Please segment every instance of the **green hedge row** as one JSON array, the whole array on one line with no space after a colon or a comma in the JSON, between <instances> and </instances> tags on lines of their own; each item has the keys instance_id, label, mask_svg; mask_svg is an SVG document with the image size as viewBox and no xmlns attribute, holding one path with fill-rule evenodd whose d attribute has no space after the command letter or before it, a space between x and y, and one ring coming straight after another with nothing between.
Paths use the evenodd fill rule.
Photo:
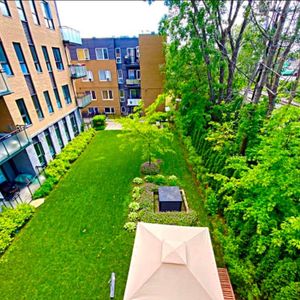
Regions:
<instances>
[{"instance_id":1,"label":"green hedge row","mask_svg":"<svg viewBox=\"0 0 300 300\"><path fill-rule=\"evenodd\" d=\"M19 204L15 209L3 207L3 211L0 214L0 254L2 254L11 243L15 235L18 231L32 216L34 212L34 207L28 204Z\"/></svg>"},{"instance_id":2,"label":"green hedge row","mask_svg":"<svg viewBox=\"0 0 300 300\"><path fill-rule=\"evenodd\" d=\"M128 222L124 226L125 229L129 231L134 231L136 228L136 222L140 221L148 223L153 223L174 225L183 226L196 226L198 221L198 217L195 211L183 212L178 212L174 211L170 212L155 212L154 207L153 192L158 190L159 185L177 185L178 181L177 177L173 175L168 177L161 175L157 175L155 176L146 176L143 181L141 178L135 178L133 181L134 185L132 192L132 201L129 206Z\"/></svg>"},{"instance_id":3,"label":"green hedge row","mask_svg":"<svg viewBox=\"0 0 300 300\"><path fill-rule=\"evenodd\" d=\"M106 116L104 115L97 115L93 117L92 121L93 127L97 130L104 130L106 126Z\"/></svg>"},{"instance_id":4,"label":"green hedge row","mask_svg":"<svg viewBox=\"0 0 300 300\"><path fill-rule=\"evenodd\" d=\"M57 155L55 159L49 163L45 170L46 180L38 190L34 193L33 198L35 199L44 197L48 195L61 178L69 169L71 165L80 155L84 150L95 134L95 130L91 128L91 129L82 133L71 141L62 151L61 153Z\"/></svg>"}]
</instances>

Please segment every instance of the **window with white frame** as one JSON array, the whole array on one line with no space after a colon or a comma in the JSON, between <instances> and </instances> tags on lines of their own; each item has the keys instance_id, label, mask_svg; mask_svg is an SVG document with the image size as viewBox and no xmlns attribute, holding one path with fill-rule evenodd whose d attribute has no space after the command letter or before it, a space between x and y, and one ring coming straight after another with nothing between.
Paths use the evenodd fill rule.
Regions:
<instances>
[{"instance_id":1,"label":"window with white frame","mask_svg":"<svg viewBox=\"0 0 300 300\"><path fill-rule=\"evenodd\" d=\"M122 69L118 69L117 72L118 70L118 81L119 83L123 83L123 74Z\"/></svg>"},{"instance_id":2,"label":"window with white frame","mask_svg":"<svg viewBox=\"0 0 300 300\"><path fill-rule=\"evenodd\" d=\"M120 98L120 102L124 102L125 100L125 96L124 89L120 89L119 92Z\"/></svg>"},{"instance_id":3,"label":"window with white frame","mask_svg":"<svg viewBox=\"0 0 300 300\"><path fill-rule=\"evenodd\" d=\"M131 63L134 63L135 61L135 57L136 53L135 55L136 49L134 48L127 48L127 55L130 60Z\"/></svg>"},{"instance_id":4,"label":"window with white frame","mask_svg":"<svg viewBox=\"0 0 300 300\"><path fill-rule=\"evenodd\" d=\"M130 89L129 93L130 91L130 99L138 99L140 95L139 90L137 89Z\"/></svg>"},{"instance_id":5,"label":"window with white frame","mask_svg":"<svg viewBox=\"0 0 300 300\"><path fill-rule=\"evenodd\" d=\"M126 113L126 107L125 106L121 106L121 111L122 113Z\"/></svg>"},{"instance_id":6,"label":"window with white frame","mask_svg":"<svg viewBox=\"0 0 300 300\"><path fill-rule=\"evenodd\" d=\"M111 75L111 71L109 70L99 70L99 80L102 81L111 81L112 79Z\"/></svg>"},{"instance_id":7,"label":"window with white frame","mask_svg":"<svg viewBox=\"0 0 300 300\"><path fill-rule=\"evenodd\" d=\"M135 78L136 73L134 69L129 69L128 72L128 79L135 79L136 77Z\"/></svg>"},{"instance_id":8,"label":"window with white frame","mask_svg":"<svg viewBox=\"0 0 300 300\"><path fill-rule=\"evenodd\" d=\"M103 90L102 92L102 96L103 100L113 100L113 91L111 90Z\"/></svg>"},{"instance_id":9,"label":"window with white frame","mask_svg":"<svg viewBox=\"0 0 300 300\"><path fill-rule=\"evenodd\" d=\"M93 72L88 70L87 69L87 73L86 77L84 77L83 76L82 81L86 82L90 82L93 81Z\"/></svg>"},{"instance_id":10,"label":"window with white frame","mask_svg":"<svg viewBox=\"0 0 300 300\"><path fill-rule=\"evenodd\" d=\"M121 54L121 48L117 48L116 47L115 52L116 63L122 63Z\"/></svg>"},{"instance_id":11,"label":"window with white frame","mask_svg":"<svg viewBox=\"0 0 300 300\"><path fill-rule=\"evenodd\" d=\"M139 46L137 46L136 49L136 56L139 58L140 57Z\"/></svg>"},{"instance_id":12,"label":"window with white frame","mask_svg":"<svg viewBox=\"0 0 300 300\"><path fill-rule=\"evenodd\" d=\"M140 79L140 70L138 70L140 69L136 70L136 79Z\"/></svg>"},{"instance_id":13,"label":"window with white frame","mask_svg":"<svg viewBox=\"0 0 300 300\"><path fill-rule=\"evenodd\" d=\"M114 107L105 107L104 110L105 113L108 114L114 114L115 112Z\"/></svg>"},{"instance_id":14,"label":"window with white frame","mask_svg":"<svg viewBox=\"0 0 300 300\"><path fill-rule=\"evenodd\" d=\"M77 59L80 60L90 60L90 58L89 49L87 48L80 48L82 49L77 49L76 51L77 55Z\"/></svg>"},{"instance_id":15,"label":"window with white frame","mask_svg":"<svg viewBox=\"0 0 300 300\"><path fill-rule=\"evenodd\" d=\"M95 48L96 59L99 60L108 60L109 58L108 53L108 49L106 48Z\"/></svg>"},{"instance_id":16,"label":"window with white frame","mask_svg":"<svg viewBox=\"0 0 300 300\"><path fill-rule=\"evenodd\" d=\"M86 91L85 94L88 95L90 94L92 99L93 100L95 100L93 101L97 100L96 96L96 92L93 90L88 90L90 91Z\"/></svg>"}]
</instances>

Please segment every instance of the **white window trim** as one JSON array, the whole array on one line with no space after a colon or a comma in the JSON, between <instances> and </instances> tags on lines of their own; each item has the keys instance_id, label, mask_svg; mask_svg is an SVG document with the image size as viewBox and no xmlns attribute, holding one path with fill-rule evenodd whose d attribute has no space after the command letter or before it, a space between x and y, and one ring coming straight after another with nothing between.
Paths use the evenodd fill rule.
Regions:
<instances>
[{"instance_id":1,"label":"white window trim","mask_svg":"<svg viewBox=\"0 0 300 300\"><path fill-rule=\"evenodd\" d=\"M110 70L99 70L98 74L99 72L99 81L105 82L108 81L112 81L112 77L111 72ZM101 79L101 75L100 74L102 72L104 72L105 76L105 79Z\"/></svg>"},{"instance_id":2,"label":"white window trim","mask_svg":"<svg viewBox=\"0 0 300 300\"><path fill-rule=\"evenodd\" d=\"M115 54L116 62L117 64L121 64L122 62L122 52L120 47L118 47L116 48L115 49ZM117 57L117 49L119 49L120 53L120 55L121 56Z\"/></svg>"},{"instance_id":3,"label":"white window trim","mask_svg":"<svg viewBox=\"0 0 300 300\"><path fill-rule=\"evenodd\" d=\"M99 48L95 48L95 53L97 61L98 60L109 60L109 55L108 48ZM102 54L102 56L103 58L98 58L97 52L99 52L96 50L101 50ZM107 58L104 58L104 53L104 49L106 49L107 53Z\"/></svg>"},{"instance_id":4,"label":"white window trim","mask_svg":"<svg viewBox=\"0 0 300 300\"><path fill-rule=\"evenodd\" d=\"M90 92L92 101L97 101L97 98L96 91L93 90L88 91ZM95 91L94 92L96 98L93 98L93 93L91 92Z\"/></svg>"},{"instance_id":5,"label":"white window trim","mask_svg":"<svg viewBox=\"0 0 300 300\"><path fill-rule=\"evenodd\" d=\"M108 107L104 107L104 113L107 114L114 114L115 112L115 111L114 107ZM107 108L111 111L109 112L105 112L105 110ZM112 111L113 109L113 113Z\"/></svg>"},{"instance_id":6,"label":"white window trim","mask_svg":"<svg viewBox=\"0 0 300 300\"><path fill-rule=\"evenodd\" d=\"M138 57L140 57L139 46L136 46L136 57L140 58Z\"/></svg>"},{"instance_id":7,"label":"white window trim","mask_svg":"<svg viewBox=\"0 0 300 300\"><path fill-rule=\"evenodd\" d=\"M90 56L89 49L87 48L80 48L76 49L76 52L77 58L79 61L83 61L90 60ZM84 59L79 59L77 50L82 50L84 53ZM87 54L89 55L86 55Z\"/></svg>"},{"instance_id":8,"label":"white window trim","mask_svg":"<svg viewBox=\"0 0 300 300\"><path fill-rule=\"evenodd\" d=\"M82 78L82 81L85 82L90 82L94 81L93 76L93 72L89 70L87 70L87 76Z\"/></svg>"},{"instance_id":9,"label":"white window trim","mask_svg":"<svg viewBox=\"0 0 300 300\"><path fill-rule=\"evenodd\" d=\"M120 98L120 102L125 102L125 93L124 89L122 89L121 88L119 92ZM121 96L121 90L124 91L123 92L123 96Z\"/></svg>"},{"instance_id":10,"label":"white window trim","mask_svg":"<svg viewBox=\"0 0 300 300\"><path fill-rule=\"evenodd\" d=\"M102 100L106 101L110 101L114 100L113 90L112 92L112 90L102 90ZM109 96L109 95L111 91L111 94L112 98L104 98L104 92L106 91L108 96Z\"/></svg>"},{"instance_id":11,"label":"white window trim","mask_svg":"<svg viewBox=\"0 0 300 300\"><path fill-rule=\"evenodd\" d=\"M135 75L136 79L140 79L140 69L138 69L137 68L136 73Z\"/></svg>"}]
</instances>

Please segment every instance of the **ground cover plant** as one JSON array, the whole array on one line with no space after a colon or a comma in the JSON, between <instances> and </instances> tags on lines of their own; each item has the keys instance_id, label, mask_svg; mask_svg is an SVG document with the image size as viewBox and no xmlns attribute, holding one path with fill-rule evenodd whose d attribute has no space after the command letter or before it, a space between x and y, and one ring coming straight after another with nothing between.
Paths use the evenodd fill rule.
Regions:
<instances>
[{"instance_id":1,"label":"ground cover plant","mask_svg":"<svg viewBox=\"0 0 300 300\"><path fill-rule=\"evenodd\" d=\"M132 144L124 142L124 151L119 148L120 140L117 136L118 131L102 131L97 133L95 137L87 148L57 185L48 197L46 202L39 208L32 219L19 234L0 260L1 299L105 299L109 298L109 279L112 271L116 273L116 300L122 300L124 292L134 238L134 234L127 232L123 227L126 222L128 213L128 206L131 200L132 179L140 175L140 167L142 160L138 152L132 152ZM179 143L175 138L173 142L174 153L168 153L162 156L161 173L167 176L174 175L179 178L189 200L189 207L196 212L201 226L210 226L192 176L186 163Z\"/></svg>"}]
</instances>

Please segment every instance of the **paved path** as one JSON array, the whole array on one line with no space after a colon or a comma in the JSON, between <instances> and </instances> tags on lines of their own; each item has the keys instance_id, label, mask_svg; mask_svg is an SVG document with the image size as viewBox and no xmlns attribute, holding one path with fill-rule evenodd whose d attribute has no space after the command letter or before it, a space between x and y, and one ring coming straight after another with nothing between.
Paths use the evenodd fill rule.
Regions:
<instances>
[{"instance_id":1,"label":"paved path","mask_svg":"<svg viewBox=\"0 0 300 300\"><path fill-rule=\"evenodd\" d=\"M115 121L111 120L107 120L106 122L107 126L106 126L105 130L122 130L122 125L119 123Z\"/></svg>"}]
</instances>

